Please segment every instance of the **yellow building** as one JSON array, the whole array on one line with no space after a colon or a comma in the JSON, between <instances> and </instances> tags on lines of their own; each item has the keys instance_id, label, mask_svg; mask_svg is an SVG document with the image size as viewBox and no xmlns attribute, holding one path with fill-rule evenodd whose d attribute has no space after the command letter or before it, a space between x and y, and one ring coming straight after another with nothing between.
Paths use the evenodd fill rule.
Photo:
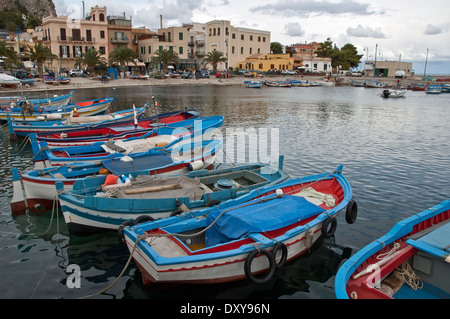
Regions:
<instances>
[{"instance_id":1,"label":"yellow building","mask_svg":"<svg viewBox=\"0 0 450 319\"><path fill-rule=\"evenodd\" d=\"M246 60L238 63L238 68L245 70L254 70L263 72L267 72L270 70L292 70L293 68L294 60L290 56L290 54L255 54L246 58Z\"/></svg>"}]
</instances>

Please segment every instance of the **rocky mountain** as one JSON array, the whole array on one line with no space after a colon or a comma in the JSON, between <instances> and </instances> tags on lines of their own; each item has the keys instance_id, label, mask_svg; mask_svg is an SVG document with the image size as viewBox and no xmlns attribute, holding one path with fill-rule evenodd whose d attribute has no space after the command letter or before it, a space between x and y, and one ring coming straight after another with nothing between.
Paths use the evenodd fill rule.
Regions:
<instances>
[{"instance_id":1,"label":"rocky mountain","mask_svg":"<svg viewBox=\"0 0 450 319\"><path fill-rule=\"evenodd\" d=\"M22 28L27 27L33 27L40 24L43 17L51 15L56 15L55 5L53 4L52 0L0 0L0 28L5 28L9 30L17 25Z\"/></svg>"}]
</instances>

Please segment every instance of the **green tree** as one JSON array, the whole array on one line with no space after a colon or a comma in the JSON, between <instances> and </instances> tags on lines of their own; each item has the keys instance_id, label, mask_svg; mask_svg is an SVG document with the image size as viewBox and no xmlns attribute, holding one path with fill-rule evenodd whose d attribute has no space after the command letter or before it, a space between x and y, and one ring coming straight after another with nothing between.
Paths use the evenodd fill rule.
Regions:
<instances>
[{"instance_id":1,"label":"green tree","mask_svg":"<svg viewBox=\"0 0 450 319\"><path fill-rule=\"evenodd\" d=\"M274 54L282 54L283 52L282 44L278 42L271 42L270 47L271 52Z\"/></svg>"},{"instance_id":2,"label":"green tree","mask_svg":"<svg viewBox=\"0 0 450 319\"><path fill-rule=\"evenodd\" d=\"M8 64L12 63L16 64L18 59L17 60L17 56L13 48L4 41L2 40L0 40L0 57Z\"/></svg>"},{"instance_id":3,"label":"green tree","mask_svg":"<svg viewBox=\"0 0 450 319\"><path fill-rule=\"evenodd\" d=\"M332 42L329 37L325 42L321 43L316 53L318 57L328 57L332 59L332 66L337 67L341 66L343 69L347 69L358 66L363 55L358 55L357 49L353 45L349 43L345 45L340 49Z\"/></svg>"},{"instance_id":4,"label":"green tree","mask_svg":"<svg viewBox=\"0 0 450 319\"><path fill-rule=\"evenodd\" d=\"M131 62L135 64L136 64L135 60L134 59L136 55L134 51L126 46L119 46L119 47L112 51L110 55L109 56L109 60L110 64L114 64L115 63L119 64L119 67L124 68L124 71L125 70L127 62Z\"/></svg>"},{"instance_id":5,"label":"green tree","mask_svg":"<svg viewBox=\"0 0 450 319\"><path fill-rule=\"evenodd\" d=\"M213 71L216 72L217 70L217 66L219 62L223 62L227 61L227 59L222 52L218 51L211 51L210 53L209 51L203 61L207 63L208 63L212 64L213 68Z\"/></svg>"},{"instance_id":6,"label":"green tree","mask_svg":"<svg viewBox=\"0 0 450 319\"><path fill-rule=\"evenodd\" d=\"M24 51L25 55L29 57L30 59L36 63L40 77L42 77L43 71L43 63L48 60L58 59L58 56L52 53L50 48L46 46L45 47L42 43L38 43L33 47L29 45L28 44L28 48Z\"/></svg>"},{"instance_id":7,"label":"green tree","mask_svg":"<svg viewBox=\"0 0 450 319\"><path fill-rule=\"evenodd\" d=\"M160 48L154 53L155 55L152 59L154 64L155 63L161 63L163 72L167 73L167 67L169 63L173 63L178 64L179 60L178 61L178 57L176 54L173 50L168 50Z\"/></svg>"},{"instance_id":8,"label":"green tree","mask_svg":"<svg viewBox=\"0 0 450 319\"><path fill-rule=\"evenodd\" d=\"M89 49L84 53L83 57L77 59L76 63L75 61L75 66L86 66L89 73L92 74L95 66L99 66L103 67L107 65L107 61L103 56L102 58L100 52L95 49Z\"/></svg>"}]
</instances>

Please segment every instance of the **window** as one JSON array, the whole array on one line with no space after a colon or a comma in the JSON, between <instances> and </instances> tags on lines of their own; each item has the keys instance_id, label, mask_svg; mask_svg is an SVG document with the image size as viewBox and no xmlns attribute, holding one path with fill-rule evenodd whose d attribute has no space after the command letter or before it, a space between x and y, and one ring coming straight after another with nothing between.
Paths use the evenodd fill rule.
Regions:
<instances>
[{"instance_id":1,"label":"window","mask_svg":"<svg viewBox=\"0 0 450 319\"><path fill-rule=\"evenodd\" d=\"M179 40L183 40L183 32L179 32Z\"/></svg>"},{"instance_id":2,"label":"window","mask_svg":"<svg viewBox=\"0 0 450 319\"><path fill-rule=\"evenodd\" d=\"M106 54L106 51L104 46L100 46L99 49L100 54L102 55Z\"/></svg>"},{"instance_id":3,"label":"window","mask_svg":"<svg viewBox=\"0 0 450 319\"><path fill-rule=\"evenodd\" d=\"M169 51L173 51L173 46L169 46Z\"/></svg>"},{"instance_id":4,"label":"window","mask_svg":"<svg viewBox=\"0 0 450 319\"><path fill-rule=\"evenodd\" d=\"M171 42L171 32L168 32L168 41Z\"/></svg>"},{"instance_id":5,"label":"window","mask_svg":"<svg viewBox=\"0 0 450 319\"><path fill-rule=\"evenodd\" d=\"M232 39L235 39L236 38L236 34L234 33L232 33Z\"/></svg>"},{"instance_id":6,"label":"window","mask_svg":"<svg viewBox=\"0 0 450 319\"><path fill-rule=\"evenodd\" d=\"M72 29L72 36L74 41L80 41L81 39L81 33L80 29Z\"/></svg>"},{"instance_id":7,"label":"window","mask_svg":"<svg viewBox=\"0 0 450 319\"><path fill-rule=\"evenodd\" d=\"M244 40L244 35L242 33L241 38L241 40Z\"/></svg>"},{"instance_id":8,"label":"window","mask_svg":"<svg viewBox=\"0 0 450 319\"><path fill-rule=\"evenodd\" d=\"M145 46L142 46L140 47L141 55L143 55L145 54Z\"/></svg>"},{"instance_id":9,"label":"window","mask_svg":"<svg viewBox=\"0 0 450 319\"><path fill-rule=\"evenodd\" d=\"M163 46L159 46L159 49L160 51L163 50Z\"/></svg>"},{"instance_id":10,"label":"window","mask_svg":"<svg viewBox=\"0 0 450 319\"><path fill-rule=\"evenodd\" d=\"M220 33L220 28L218 28L217 30L217 34L219 37Z\"/></svg>"},{"instance_id":11,"label":"window","mask_svg":"<svg viewBox=\"0 0 450 319\"><path fill-rule=\"evenodd\" d=\"M212 36L212 29L209 29L209 36Z\"/></svg>"},{"instance_id":12,"label":"window","mask_svg":"<svg viewBox=\"0 0 450 319\"><path fill-rule=\"evenodd\" d=\"M70 57L69 52L69 47L67 46L60 46L60 57L63 58L68 58Z\"/></svg>"},{"instance_id":13,"label":"window","mask_svg":"<svg viewBox=\"0 0 450 319\"><path fill-rule=\"evenodd\" d=\"M100 30L100 38L104 39L105 37L105 31L104 30Z\"/></svg>"},{"instance_id":14,"label":"window","mask_svg":"<svg viewBox=\"0 0 450 319\"><path fill-rule=\"evenodd\" d=\"M105 18L103 13L100 13L99 16L99 20L101 21L105 21Z\"/></svg>"},{"instance_id":15,"label":"window","mask_svg":"<svg viewBox=\"0 0 450 319\"><path fill-rule=\"evenodd\" d=\"M73 46L73 56L78 58L81 57L82 57L82 47L80 46Z\"/></svg>"},{"instance_id":16,"label":"window","mask_svg":"<svg viewBox=\"0 0 450 319\"><path fill-rule=\"evenodd\" d=\"M263 65L261 62L259 65L259 69L262 70L263 69Z\"/></svg>"},{"instance_id":17,"label":"window","mask_svg":"<svg viewBox=\"0 0 450 319\"><path fill-rule=\"evenodd\" d=\"M252 48L249 49L249 53L251 56L252 52Z\"/></svg>"},{"instance_id":18,"label":"window","mask_svg":"<svg viewBox=\"0 0 450 319\"><path fill-rule=\"evenodd\" d=\"M235 48L236 47L232 46L232 54L236 53L235 52Z\"/></svg>"},{"instance_id":19,"label":"window","mask_svg":"<svg viewBox=\"0 0 450 319\"><path fill-rule=\"evenodd\" d=\"M62 41L65 41L66 39L66 29L64 28L60 28L60 37Z\"/></svg>"},{"instance_id":20,"label":"window","mask_svg":"<svg viewBox=\"0 0 450 319\"><path fill-rule=\"evenodd\" d=\"M253 35L250 35L250 41L253 41Z\"/></svg>"},{"instance_id":21,"label":"window","mask_svg":"<svg viewBox=\"0 0 450 319\"><path fill-rule=\"evenodd\" d=\"M258 36L258 42L261 42L261 38L262 37Z\"/></svg>"},{"instance_id":22,"label":"window","mask_svg":"<svg viewBox=\"0 0 450 319\"><path fill-rule=\"evenodd\" d=\"M263 38L263 42L266 42L266 38L264 36Z\"/></svg>"},{"instance_id":23,"label":"window","mask_svg":"<svg viewBox=\"0 0 450 319\"><path fill-rule=\"evenodd\" d=\"M179 48L179 54L183 54L183 48L181 45Z\"/></svg>"},{"instance_id":24,"label":"window","mask_svg":"<svg viewBox=\"0 0 450 319\"><path fill-rule=\"evenodd\" d=\"M244 48L242 46L241 48L241 54L243 54L243 52Z\"/></svg>"},{"instance_id":25,"label":"window","mask_svg":"<svg viewBox=\"0 0 450 319\"><path fill-rule=\"evenodd\" d=\"M151 54L151 46L148 46L148 54Z\"/></svg>"},{"instance_id":26,"label":"window","mask_svg":"<svg viewBox=\"0 0 450 319\"><path fill-rule=\"evenodd\" d=\"M228 26L227 28L226 26L225 33L228 37L229 33Z\"/></svg>"},{"instance_id":27,"label":"window","mask_svg":"<svg viewBox=\"0 0 450 319\"><path fill-rule=\"evenodd\" d=\"M86 40L90 42L92 41L92 34L91 30L86 30Z\"/></svg>"}]
</instances>

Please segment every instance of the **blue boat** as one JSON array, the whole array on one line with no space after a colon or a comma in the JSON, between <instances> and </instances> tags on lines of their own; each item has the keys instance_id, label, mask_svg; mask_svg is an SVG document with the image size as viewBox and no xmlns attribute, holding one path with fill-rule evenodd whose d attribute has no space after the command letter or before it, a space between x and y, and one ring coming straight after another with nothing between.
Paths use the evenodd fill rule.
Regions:
<instances>
[{"instance_id":1,"label":"blue boat","mask_svg":"<svg viewBox=\"0 0 450 319\"><path fill-rule=\"evenodd\" d=\"M19 106L22 102L27 101L32 103L36 106L44 107L49 106L60 106L67 105L71 99L73 94L73 90L69 94L58 96L54 96L46 98L27 98L22 96L0 97L0 104L2 108ZM13 103L13 105L10 104Z\"/></svg>"},{"instance_id":2,"label":"blue boat","mask_svg":"<svg viewBox=\"0 0 450 319\"><path fill-rule=\"evenodd\" d=\"M441 203L397 223L388 233L364 247L342 264L337 273L335 281L335 295L339 299L450 299L450 200L447 199Z\"/></svg>"},{"instance_id":3,"label":"blue boat","mask_svg":"<svg viewBox=\"0 0 450 319\"><path fill-rule=\"evenodd\" d=\"M441 94L442 90L442 86L440 85L429 85L426 89L426 93L429 94Z\"/></svg>"},{"instance_id":4,"label":"blue boat","mask_svg":"<svg viewBox=\"0 0 450 319\"><path fill-rule=\"evenodd\" d=\"M248 88L261 88L262 86L262 82L260 81L251 81L247 80L243 82L246 86Z\"/></svg>"},{"instance_id":5,"label":"blue boat","mask_svg":"<svg viewBox=\"0 0 450 319\"><path fill-rule=\"evenodd\" d=\"M30 134L35 164L35 168L39 168L77 163L78 162L95 162L113 158L118 159L128 154L145 152L153 148L168 145L173 145L180 142L182 138L186 139L191 138L202 138L202 134L209 132L223 125L224 121L223 116L212 116L195 119L191 119L174 123L167 126L158 127L141 136L110 142L96 142L89 145L48 148L45 141L38 142L36 134Z\"/></svg>"},{"instance_id":6,"label":"blue boat","mask_svg":"<svg viewBox=\"0 0 450 319\"><path fill-rule=\"evenodd\" d=\"M279 168L275 168L265 164L248 164L221 169L211 170L202 169L190 172L186 175L170 176L152 176L147 173L136 175L130 179L122 175L119 179L123 178L128 181L104 185L108 177L100 176L83 180L74 184L71 192L65 192L59 195L62 210L70 233L75 234L83 234L107 231L118 231L121 226L131 225L137 222L148 221L178 215L185 212L215 205L223 201L240 197L259 187L276 184L287 179L288 175ZM197 163L193 163L194 168Z\"/></svg>"},{"instance_id":7,"label":"blue boat","mask_svg":"<svg viewBox=\"0 0 450 319\"><path fill-rule=\"evenodd\" d=\"M340 210L345 209L347 222L353 222L356 217L356 204L352 199L352 191L350 185L341 173L342 165L333 172L289 180L279 184L258 188L238 198L222 202L216 207L184 213L178 216L129 226L123 229L124 240L141 273L145 285L155 282L201 284L218 283L247 279L255 283L267 283L284 263L292 260L309 250L320 237L331 237L336 229L336 216Z\"/></svg>"},{"instance_id":8,"label":"blue boat","mask_svg":"<svg viewBox=\"0 0 450 319\"><path fill-rule=\"evenodd\" d=\"M450 84L445 84L445 83L441 85L442 87L442 93L450 93Z\"/></svg>"}]
</instances>

